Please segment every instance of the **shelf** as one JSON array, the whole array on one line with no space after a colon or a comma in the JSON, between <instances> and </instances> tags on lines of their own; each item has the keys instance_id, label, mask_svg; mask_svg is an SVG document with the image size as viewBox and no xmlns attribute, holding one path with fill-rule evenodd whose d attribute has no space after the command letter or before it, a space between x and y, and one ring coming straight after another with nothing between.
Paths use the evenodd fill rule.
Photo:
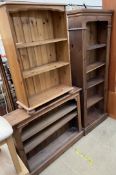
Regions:
<instances>
[{"instance_id":1,"label":"shelf","mask_svg":"<svg viewBox=\"0 0 116 175\"><path fill-rule=\"evenodd\" d=\"M42 120L41 118L41 122L40 120L35 122L34 125L32 122L30 126L28 125L26 129L24 131L23 129L22 136L22 141L24 141L31 137L32 136L38 133L42 130L49 126L58 120L62 118L67 114L71 112L75 109L77 109L77 105L75 104L66 104L62 106L61 106L56 110L54 111L56 112L51 113L46 116L43 116Z\"/></svg>"},{"instance_id":2,"label":"shelf","mask_svg":"<svg viewBox=\"0 0 116 175\"><path fill-rule=\"evenodd\" d=\"M103 62L96 62L87 66L87 69L86 73L88 73L97 69L105 65L105 63Z\"/></svg>"},{"instance_id":3,"label":"shelf","mask_svg":"<svg viewBox=\"0 0 116 175\"><path fill-rule=\"evenodd\" d=\"M56 39L42 40L44 41L40 40L42 41L38 41L27 43L16 43L16 46L18 49L23 48L31 47L44 45L49 44L60 42L65 41L67 41L67 38L56 38Z\"/></svg>"},{"instance_id":4,"label":"shelf","mask_svg":"<svg viewBox=\"0 0 116 175\"><path fill-rule=\"evenodd\" d=\"M104 116L104 115L105 114L98 109L94 108L88 112L87 119L88 117L87 123L88 121L87 126L88 126L95 122L96 121Z\"/></svg>"},{"instance_id":5,"label":"shelf","mask_svg":"<svg viewBox=\"0 0 116 175\"><path fill-rule=\"evenodd\" d=\"M102 78L94 78L96 79L92 79L87 82L87 89L91 88L99 84L104 82L104 79Z\"/></svg>"},{"instance_id":6,"label":"shelf","mask_svg":"<svg viewBox=\"0 0 116 175\"><path fill-rule=\"evenodd\" d=\"M106 44L102 43L104 44L96 44L88 47L87 51L88 49L88 51L97 49L106 47Z\"/></svg>"},{"instance_id":7,"label":"shelf","mask_svg":"<svg viewBox=\"0 0 116 175\"><path fill-rule=\"evenodd\" d=\"M31 108L27 108L27 110L32 110L39 106L40 106L60 96L65 94L66 93L67 93L73 89L73 87L64 85L60 85L56 86L45 91L39 94L37 94L29 98L30 107L31 106L32 106ZM25 106L24 107L25 109Z\"/></svg>"},{"instance_id":8,"label":"shelf","mask_svg":"<svg viewBox=\"0 0 116 175\"><path fill-rule=\"evenodd\" d=\"M104 98L98 95L94 95L96 96L88 97L87 102L87 108L89 108L97 103L103 99Z\"/></svg>"},{"instance_id":9,"label":"shelf","mask_svg":"<svg viewBox=\"0 0 116 175\"><path fill-rule=\"evenodd\" d=\"M45 140L55 132L59 129L61 128L75 117L77 116L77 112L72 112L72 113L67 115L66 117L62 119L58 122L49 128L42 132L36 136L32 138L28 141L25 143L24 144L24 149L26 154L28 153L41 143Z\"/></svg>"},{"instance_id":10,"label":"shelf","mask_svg":"<svg viewBox=\"0 0 116 175\"><path fill-rule=\"evenodd\" d=\"M33 68L29 70L23 71L23 76L25 79L30 77L44 73L55 69L61 68L61 67L69 65L69 63L67 62L57 61L59 62L55 62L49 63L45 65L40 66L35 68Z\"/></svg>"},{"instance_id":11,"label":"shelf","mask_svg":"<svg viewBox=\"0 0 116 175\"><path fill-rule=\"evenodd\" d=\"M73 132L69 129L70 130L65 131L65 133L64 133L51 143L46 147L39 152L34 155L33 157L28 160L29 166L31 170L32 171L38 169L39 169L40 166L45 162L49 162L50 159L56 155L54 154L58 154L58 152L72 142L73 139L78 135L78 131Z\"/></svg>"}]
</instances>

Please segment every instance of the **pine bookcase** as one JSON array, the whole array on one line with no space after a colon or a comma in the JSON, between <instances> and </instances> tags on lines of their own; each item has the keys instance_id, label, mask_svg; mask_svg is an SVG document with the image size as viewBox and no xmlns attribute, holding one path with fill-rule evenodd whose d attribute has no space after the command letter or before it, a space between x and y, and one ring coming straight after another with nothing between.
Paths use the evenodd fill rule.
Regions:
<instances>
[{"instance_id":1,"label":"pine bookcase","mask_svg":"<svg viewBox=\"0 0 116 175\"><path fill-rule=\"evenodd\" d=\"M71 59L72 71L72 79L73 85L77 86L82 88L81 100L82 110L82 124L85 129L85 133L87 133L105 119L107 115L107 103L108 81L108 74L109 62L110 44L111 28L111 24L112 11L102 10L96 10L84 9L79 11L73 11L68 13L69 30L70 42Z\"/></svg>"},{"instance_id":2,"label":"pine bookcase","mask_svg":"<svg viewBox=\"0 0 116 175\"><path fill-rule=\"evenodd\" d=\"M0 31L3 41L6 53L9 63L12 76L14 83L18 101L17 103L24 108L29 111L34 109L72 90L70 63L68 43L66 14L64 5L60 5L54 4L55 5L45 4L32 3L20 2L7 2L0 5Z\"/></svg>"}]
</instances>

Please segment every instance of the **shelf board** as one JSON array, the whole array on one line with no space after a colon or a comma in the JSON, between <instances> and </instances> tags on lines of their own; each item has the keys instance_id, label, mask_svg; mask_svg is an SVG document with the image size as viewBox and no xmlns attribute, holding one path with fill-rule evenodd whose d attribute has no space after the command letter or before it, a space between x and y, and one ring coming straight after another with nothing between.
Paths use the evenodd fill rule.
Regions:
<instances>
[{"instance_id":1,"label":"shelf board","mask_svg":"<svg viewBox=\"0 0 116 175\"><path fill-rule=\"evenodd\" d=\"M99 109L94 108L88 112L87 119L87 123L88 121L87 126L89 126L90 125L99 119L103 117L104 113L99 110Z\"/></svg>"},{"instance_id":2,"label":"shelf board","mask_svg":"<svg viewBox=\"0 0 116 175\"><path fill-rule=\"evenodd\" d=\"M91 88L99 84L104 82L104 79L102 78L96 78L89 80L87 83L87 89Z\"/></svg>"},{"instance_id":3,"label":"shelf board","mask_svg":"<svg viewBox=\"0 0 116 175\"><path fill-rule=\"evenodd\" d=\"M54 99L60 96L65 94L66 93L67 93L72 90L73 90L73 87L64 85L60 85L56 86L42 92L43 93L37 94L35 95L30 97L29 100L29 101L31 108L27 108L26 106L19 102L16 102L27 110L29 111L34 109Z\"/></svg>"},{"instance_id":4,"label":"shelf board","mask_svg":"<svg viewBox=\"0 0 116 175\"><path fill-rule=\"evenodd\" d=\"M95 70L105 65L105 62L95 62L95 63L88 65L87 68L86 73L90 73L90 72Z\"/></svg>"},{"instance_id":5,"label":"shelf board","mask_svg":"<svg viewBox=\"0 0 116 175\"><path fill-rule=\"evenodd\" d=\"M88 97L87 102L87 108L89 108L97 103L103 99L104 98L98 95L94 95L96 96Z\"/></svg>"},{"instance_id":6,"label":"shelf board","mask_svg":"<svg viewBox=\"0 0 116 175\"><path fill-rule=\"evenodd\" d=\"M61 128L75 117L77 116L77 110L75 113L75 111L69 114L64 118L62 119L58 122L49 128L45 130L39 134L32 138L28 141L25 143L24 144L24 149L26 154L28 153L41 143L54 133L59 129Z\"/></svg>"},{"instance_id":7,"label":"shelf board","mask_svg":"<svg viewBox=\"0 0 116 175\"><path fill-rule=\"evenodd\" d=\"M59 151L65 147L66 147L66 145L70 144L74 138L78 135L78 131L72 132L70 129L66 131L60 136L46 147L39 152L34 155L33 157L28 160L29 166L32 172L33 171L39 169L44 163L45 162L49 162L50 159L56 155L54 154L58 154Z\"/></svg>"},{"instance_id":8,"label":"shelf board","mask_svg":"<svg viewBox=\"0 0 116 175\"><path fill-rule=\"evenodd\" d=\"M32 136L38 133L42 130L49 126L55 122L62 118L67 114L71 112L76 109L77 109L77 105L75 104L66 104L62 106L60 106L56 111L55 109L55 113L54 111L52 115L51 113L46 116L43 116L42 120L41 118L41 122L40 120L33 124L30 125L32 126L27 126L27 127L24 131L23 129L22 136L22 141L24 141L31 137Z\"/></svg>"},{"instance_id":9,"label":"shelf board","mask_svg":"<svg viewBox=\"0 0 116 175\"><path fill-rule=\"evenodd\" d=\"M67 38L58 38L54 39L51 39L38 41L34 41L29 43L16 43L16 46L18 49L23 48L31 47L44 45L49 44L60 42L65 41L67 41Z\"/></svg>"},{"instance_id":10,"label":"shelf board","mask_svg":"<svg viewBox=\"0 0 116 175\"><path fill-rule=\"evenodd\" d=\"M33 68L29 70L23 71L23 76L25 79L30 77L44 73L55 69L61 68L61 67L69 65L69 62L57 61L59 62L54 62L50 63L40 66L39 66L35 68Z\"/></svg>"},{"instance_id":11,"label":"shelf board","mask_svg":"<svg viewBox=\"0 0 116 175\"><path fill-rule=\"evenodd\" d=\"M87 50L88 50L88 51L97 49L106 47L106 44L102 43L103 44L95 44L91 46L89 46Z\"/></svg>"}]
</instances>

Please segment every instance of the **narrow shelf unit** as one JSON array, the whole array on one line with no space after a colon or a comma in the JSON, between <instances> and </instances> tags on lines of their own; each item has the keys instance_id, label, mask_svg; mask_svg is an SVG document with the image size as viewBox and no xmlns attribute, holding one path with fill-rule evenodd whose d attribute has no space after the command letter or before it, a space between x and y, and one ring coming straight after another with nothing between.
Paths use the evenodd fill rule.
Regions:
<instances>
[{"instance_id":1,"label":"narrow shelf unit","mask_svg":"<svg viewBox=\"0 0 116 175\"><path fill-rule=\"evenodd\" d=\"M67 23L65 5L54 5L56 4L49 5L36 3L22 3L18 2L12 3L7 2L0 5L0 23L1 35L3 39L4 37L3 43L9 60L9 64L16 91L18 101L17 103L21 106L27 110L34 110L35 107L38 107L54 98L55 98L72 90L72 85L70 65L69 50L68 46ZM50 92L52 91L54 92L50 95L45 95ZM4 28L8 28L7 33L5 32ZM5 19L6 23L3 23ZM6 15L6 11L8 12ZM11 38L8 40L6 39ZM55 92L58 91L58 93Z\"/></svg>"},{"instance_id":2,"label":"narrow shelf unit","mask_svg":"<svg viewBox=\"0 0 116 175\"><path fill-rule=\"evenodd\" d=\"M14 136L17 149L20 156L23 161L28 168L30 172L31 175L35 175L40 173L43 170L52 162L63 153L67 149L73 144L80 139L83 135L83 133L81 123L80 99L80 89L75 88L71 94L66 94L61 97L59 97L55 100L52 101L47 104L40 107L38 111L32 115L27 114L27 112L22 109L19 109L6 116L7 119L12 126L15 132L14 131ZM17 112L17 120L16 119L14 124L13 119L16 115ZM22 120L18 117L19 116L22 116Z\"/></svg>"},{"instance_id":3,"label":"narrow shelf unit","mask_svg":"<svg viewBox=\"0 0 116 175\"><path fill-rule=\"evenodd\" d=\"M82 124L85 130L85 134L92 130L96 126L105 119L107 115L106 112L107 102L108 80L109 57L110 46L111 24L112 11L98 10L92 10L86 9L82 10L68 11L68 17L70 45L71 64L72 68L72 81L74 86L82 87L81 105L84 106L82 110Z\"/></svg>"}]
</instances>

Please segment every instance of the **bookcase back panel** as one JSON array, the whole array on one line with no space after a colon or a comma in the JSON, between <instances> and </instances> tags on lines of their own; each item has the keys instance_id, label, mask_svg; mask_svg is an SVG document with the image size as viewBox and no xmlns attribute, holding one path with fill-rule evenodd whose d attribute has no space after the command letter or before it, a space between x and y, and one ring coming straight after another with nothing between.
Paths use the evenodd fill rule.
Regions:
<instances>
[{"instance_id":1,"label":"bookcase back panel","mask_svg":"<svg viewBox=\"0 0 116 175\"><path fill-rule=\"evenodd\" d=\"M93 87L87 91L87 94L88 98L89 98L96 95L99 96L104 97L104 84L103 83L99 85L98 85L94 87Z\"/></svg>"},{"instance_id":2,"label":"bookcase back panel","mask_svg":"<svg viewBox=\"0 0 116 175\"><path fill-rule=\"evenodd\" d=\"M41 10L37 10L35 11L31 10L29 11L24 11L13 13L11 15L12 21L14 25L14 29L17 36L16 42L22 42L20 43L28 42L39 41L49 39L59 38L63 37L67 37L66 26L66 22L64 22L65 18L65 14L61 12L54 12L47 10L45 11Z\"/></svg>"},{"instance_id":3,"label":"bookcase back panel","mask_svg":"<svg viewBox=\"0 0 116 175\"><path fill-rule=\"evenodd\" d=\"M58 70L52 70L52 71L38 75L31 78L29 78L25 80L26 84L26 87L28 91L28 95L31 96L35 94L41 93L42 92L55 86L59 84L59 79Z\"/></svg>"},{"instance_id":4,"label":"bookcase back panel","mask_svg":"<svg viewBox=\"0 0 116 175\"><path fill-rule=\"evenodd\" d=\"M107 30L108 22L106 21L98 21L96 22L88 22L87 25L87 40L88 46L91 45L105 43L107 42Z\"/></svg>"},{"instance_id":5,"label":"bookcase back panel","mask_svg":"<svg viewBox=\"0 0 116 175\"><path fill-rule=\"evenodd\" d=\"M88 74L87 75L87 81L90 81L92 79L99 79L100 78L104 80L105 76L105 73L104 68L100 68L98 69L93 71Z\"/></svg>"},{"instance_id":6,"label":"bookcase back panel","mask_svg":"<svg viewBox=\"0 0 116 175\"><path fill-rule=\"evenodd\" d=\"M99 62L105 62L106 56L106 48L98 48L100 49L90 50L92 51L87 51L86 57L86 61L87 65L94 64L92 63Z\"/></svg>"}]
</instances>

